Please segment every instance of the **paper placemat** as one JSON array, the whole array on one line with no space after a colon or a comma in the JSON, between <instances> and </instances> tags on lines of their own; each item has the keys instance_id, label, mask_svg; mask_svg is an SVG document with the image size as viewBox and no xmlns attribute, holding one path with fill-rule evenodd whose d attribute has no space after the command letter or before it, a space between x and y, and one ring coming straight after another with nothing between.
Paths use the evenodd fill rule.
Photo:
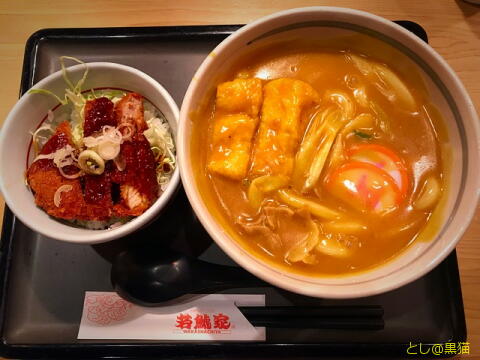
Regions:
<instances>
[{"instance_id":1,"label":"paper placemat","mask_svg":"<svg viewBox=\"0 0 480 360\"><path fill-rule=\"evenodd\" d=\"M192 341L265 341L265 328L261 327L257 328L252 326L236 306L265 306L265 295L225 294L189 295L190 299L173 305L152 308L135 305L121 298L115 292L86 292L82 316L78 335L78 339L126 339Z\"/></svg>"}]
</instances>

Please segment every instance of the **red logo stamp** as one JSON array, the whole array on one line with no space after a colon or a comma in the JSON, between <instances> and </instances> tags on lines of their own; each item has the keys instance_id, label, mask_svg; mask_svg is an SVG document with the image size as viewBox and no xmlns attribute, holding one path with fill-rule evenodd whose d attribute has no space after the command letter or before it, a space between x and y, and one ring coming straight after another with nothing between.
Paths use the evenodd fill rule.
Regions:
<instances>
[{"instance_id":1,"label":"red logo stamp","mask_svg":"<svg viewBox=\"0 0 480 360\"><path fill-rule=\"evenodd\" d=\"M128 313L128 310L134 305L122 299L117 294L104 294L100 295L96 294L88 294L85 298L85 302L84 304L88 320L99 325L106 325L111 323L111 322L123 320Z\"/></svg>"},{"instance_id":2,"label":"red logo stamp","mask_svg":"<svg viewBox=\"0 0 480 360\"><path fill-rule=\"evenodd\" d=\"M179 329L184 333L205 333L212 334L229 333L232 325L230 321L230 317L222 313L215 314L199 313L194 316L190 314L186 313L181 313L177 315L175 327ZM212 323L212 318L213 320L213 326Z\"/></svg>"}]
</instances>

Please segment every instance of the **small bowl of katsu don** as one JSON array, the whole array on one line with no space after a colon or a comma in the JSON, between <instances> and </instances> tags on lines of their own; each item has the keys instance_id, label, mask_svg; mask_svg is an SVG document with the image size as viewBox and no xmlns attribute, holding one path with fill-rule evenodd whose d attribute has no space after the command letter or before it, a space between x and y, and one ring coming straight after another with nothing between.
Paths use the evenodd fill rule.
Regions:
<instances>
[{"instance_id":1,"label":"small bowl of katsu don","mask_svg":"<svg viewBox=\"0 0 480 360\"><path fill-rule=\"evenodd\" d=\"M176 192L180 181L176 163L176 133L179 109L165 89L151 77L134 68L120 64L101 62L85 63L75 58L63 56L59 60L61 69L42 80L22 96L6 118L0 137L0 188L9 207L24 224L47 237L70 242L89 244L104 242L127 235L155 219ZM74 62L78 64L67 67L65 62Z\"/></svg>"},{"instance_id":2,"label":"small bowl of katsu don","mask_svg":"<svg viewBox=\"0 0 480 360\"><path fill-rule=\"evenodd\" d=\"M313 7L288 10L265 17L242 28L226 39L206 58L191 81L181 108L178 137L179 168L186 193L198 217L217 244L237 263L255 275L281 288L305 295L328 298L350 298L374 295L394 289L417 279L435 267L453 250L472 218L477 204L480 182L477 174L480 157L478 118L468 94L454 72L433 49L413 34L393 22L365 12L331 7Z\"/></svg>"}]
</instances>

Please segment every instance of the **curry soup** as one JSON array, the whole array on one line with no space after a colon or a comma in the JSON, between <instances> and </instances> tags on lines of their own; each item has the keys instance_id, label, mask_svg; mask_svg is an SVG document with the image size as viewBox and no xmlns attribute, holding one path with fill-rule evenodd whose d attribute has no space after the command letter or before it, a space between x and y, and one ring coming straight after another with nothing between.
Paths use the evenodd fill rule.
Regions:
<instances>
[{"instance_id":1,"label":"curry soup","mask_svg":"<svg viewBox=\"0 0 480 360\"><path fill-rule=\"evenodd\" d=\"M303 48L277 47L240 64L230 72L228 80L218 85L216 95L194 120L192 162L197 173L198 183L211 211L246 250L265 260L289 271L306 275L339 275L365 270L389 260L414 241L429 219L444 189L440 147L426 92L424 88L412 85L414 81L397 73L381 62L354 51L323 48Z\"/></svg>"}]
</instances>

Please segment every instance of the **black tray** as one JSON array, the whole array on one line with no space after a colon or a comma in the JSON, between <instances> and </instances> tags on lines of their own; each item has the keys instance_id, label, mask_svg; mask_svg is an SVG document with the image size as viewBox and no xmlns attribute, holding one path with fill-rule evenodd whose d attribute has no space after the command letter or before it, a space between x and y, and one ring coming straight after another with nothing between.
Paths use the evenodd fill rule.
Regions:
<instances>
[{"instance_id":1,"label":"black tray","mask_svg":"<svg viewBox=\"0 0 480 360\"><path fill-rule=\"evenodd\" d=\"M85 246L64 243L45 238L23 225L6 206L4 217L1 248L0 279L1 292L0 315L1 334L0 355L8 358L111 357L196 357L241 357L245 358L327 356L405 356L409 342L425 344L466 341L466 327L455 251L434 270L416 282L382 295L360 299L335 301L304 297L271 287L251 289L233 289L230 293L265 293L267 305L381 305L384 310L385 329L378 331L287 329L267 329L267 341L263 343L184 343L145 341L88 341L76 339L85 291L112 291L110 280L110 261L116 253L127 246L143 246L165 244L212 262L232 265L231 260L211 241L193 214L184 194L181 190L166 213L149 227L124 239L101 245ZM240 26L206 26L88 29L46 29L33 34L27 43L21 85L21 93L52 72L58 70L58 55L71 55L87 61L111 61L139 68L161 82L180 105L189 81L204 58L218 43ZM417 24L403 20L399 23L427 41L426 32Z\"/></svg>"}]
</instances>

